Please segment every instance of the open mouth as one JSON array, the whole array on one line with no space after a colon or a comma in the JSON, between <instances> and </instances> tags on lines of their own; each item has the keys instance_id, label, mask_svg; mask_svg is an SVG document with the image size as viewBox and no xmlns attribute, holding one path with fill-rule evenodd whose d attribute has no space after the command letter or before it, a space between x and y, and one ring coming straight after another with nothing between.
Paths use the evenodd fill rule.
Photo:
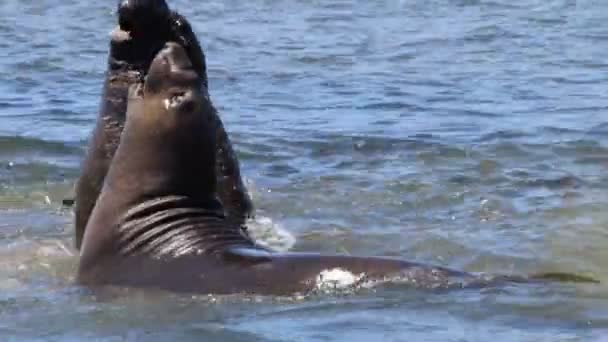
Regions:
<instances>
[{"instance_id":1,"label":"open mouth","mask_svg":"<svg viewBox=\"0 0 608 342\"><path fill-rule=\"evenodd\" d=\"M112 31L111 36L113 44L112 60L113 66L120 69L124 68L139 71L143 77L147 74L150 63L159 50L169 41L177 41L188 40L180 37L180 33L175 31L176 23L178 15L171 11L164 0L121 0L117 7L118 26Z\"/></svg>"},{"instance_id":2,"label":"open mouth","mask_svg":"<svg viewBox=\"0 0 608 342\"><path fill-rule=\"evenodd\" d=\"M156 34L160 31L165 31L169 29L170 10L164 0L121 0L118 6L118 23L121 31L127 32L132 37L143 36L147 34Z\"/></svg>"},{"instance_id":3,"label":"open mouth","mask_svg":"<svg viewBox=\"0 0 608 342\"><path fill-rule=\"evenodd\" d=\"M175 11L171 11L164 0L121 0L117 8L118 24L111 33L112 50L111 57L111 68L122 70L126 69L138 71L142 77L146 76L151 63L153 59L166 43L171 42L178 44L185 50L190 60L190 69L194 70L203 81L203 85L207 87L205 56L188 20Z\"/></svg>"}]
</instances>

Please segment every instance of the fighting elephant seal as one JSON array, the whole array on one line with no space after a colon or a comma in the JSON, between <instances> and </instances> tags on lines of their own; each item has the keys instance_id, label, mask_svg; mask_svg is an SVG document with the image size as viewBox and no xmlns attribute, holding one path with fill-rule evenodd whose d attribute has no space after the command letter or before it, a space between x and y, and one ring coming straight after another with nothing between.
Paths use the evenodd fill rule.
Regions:
<instances>
[{"instance_id":1,"label":"fighting elephant seal","mask_svg":"<svg viewBox=\"0 0 608 342\"><path fill-rule=\"evenodd\" d=\"M187 54L179 44L167 43L154 59L143 86L134 86L130 89L126 124L117 150L85 232L78 272L79 283L87 285L112 285L157 288L167 290L218 294L247 293L281 295L306 292L315 289L318 275L324 270L338 268L357 274L365 274L365 279L372 280L392 275L401 275L420 284L444 285L455 279L470 283L483 283L488 280L468 273L389 258L322 255L311 253L278 253L258 246L232 222L226 218L216 195L216 188L214 108ZM530 278L505 276L493 280L526 281ZM191 151L199 151L200 158L191 158Z\"/></svg>"},{"instance_id":2,"label":"fighting elephant seal","mask_svg":"<svg viewBox=\"0 0 608 342\"><path fill-rule=\"evenodd\" d=\"M198 41L187 20L179 14L171 11L164 0L122 0L118 7L118 18L119 26L112 31L111 38L108 65L98 117L90 139L87 153L82 165L82 171L76 185L75 206L75 246L79 249L86 226L100 192L111 161L117 148L124 125L127 105L127 95L129 86L140 82L146 74L153 58L166 42L176 42L186 50L195 71L201 79L205 89L207 89L207 79L205 57ZM218 194L228 218L241 226L253 213L253 206L241 177L239 164L227 134L218 115L215 111L212 118L216 139L216 179ZM193 151L191 157L198 158L197 153Z\"/></svg>"}]
</instances>

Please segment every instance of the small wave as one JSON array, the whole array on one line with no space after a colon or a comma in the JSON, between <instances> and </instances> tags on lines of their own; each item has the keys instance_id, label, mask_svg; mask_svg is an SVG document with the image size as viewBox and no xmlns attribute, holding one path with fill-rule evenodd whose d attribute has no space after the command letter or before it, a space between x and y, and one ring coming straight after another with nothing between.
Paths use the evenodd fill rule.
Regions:
<instances>
[{"instance_id":1,"label":"small wave","mask_svg":"<svg viewBox=\"0 0 608 342\"><path fill-rule=\"evenodd\" d=\"M77 176L77 169L72 167L65 167L75 165L76 162L70 161L64 162L60 160L39 163L27 161L13 162L9 162L4 165L0 159L0 179L3 184L0 184L0 193L4 188L22 187L28 185L29 188L32 185L37 186L41 183L51 184L56 183L63 183ZM62 163L65 165L54 165L49 162L54 162L57 164Z\"/></svg>"},{"instance_id":2,"label":"small wave","mask_svg":"<svg viewBox=\"0 0 608 342\"><path fill-rule=\"evenodd\" d=\"M550 189L564 189L577 188L585 184L585 181L581 178L571 175L566 175L553 178L543 178L527 179L516 183L518 186L535 187L544 187Z\"/></svg>"},{"instance_id":3,"label":"small wave","mask_svg":"<svg viewBox=\"0 0 608 342\"><path fill-rule=\"evenodd\" d=\"M604 137L607 135L608 135L608 123L602 123L600 124L595 126L590 129L589 129L587 133L591 135L595 135L599 136Z\"/></svg>"},{"instance_id":4,"label":"small wave","mask_svg":"<svg viewBox=\"0 0 608 342\"><path fill-rule=\"evenodd\" d=\"M395 138L397 137L388 137L369 135L358 135L326 134L312 137L306 141L299 141L298 144L307 146L311 149L310 154L311 157L319 157L341 155L355 151L364 155L369 154L385 153L405 151L411 151L419 149L430 148L441 146L430 138L418 136Z\"/></svg>"},{"instance_id":5,"label":"small wave","mask_svg":"<svg viewBox=\"0 0 608 342\"><path fill-rule=\"evenodd\" d=\"M483 25L472 30L464 37L465 41L469 41L483 43L491 43L499 39L513 39L526 37L524 35L520 34L501 26L497 25Z\"/></svg>"},{"instance_id":6,"label":"small wave","mask_svg":"<svg viewBox=\"0 0 608 342\"><path fill-rule=\"evenodd\" d=\"M82 149L78 146L71 145L63 142L54 141L50 141L26 137L16 136L11 137L9 136L0 136L0 154L9 153L13 154L31 152L36 152L43 151L48 153L69 154L80 154Z\"/></svg>"},{"instance_id":7,"label":"small wave","mask_svg":"<svg viewBox=\"0 0 608 342\"><path fill-rule=\"evenodd\" d=\"M369 103L356 107L356 109L367 110L405 110L415 112L413 111L418 111L422 108L417 105L404 102L400 101L383 101L379 102L373 102Z\"/></svg>"},{"instance_id":8,"label":"small wave","mask_svg":"<svg viewBox=\"0 0 608 342\"><path fill-rule=\"evenodd\" d=\"M515 140L525 138L529 138L531 135L522 131L510 130L498 130L493 132L485 134L475 140L476 142L485 143L490 142Z\"/></svg>"}]
</instances>

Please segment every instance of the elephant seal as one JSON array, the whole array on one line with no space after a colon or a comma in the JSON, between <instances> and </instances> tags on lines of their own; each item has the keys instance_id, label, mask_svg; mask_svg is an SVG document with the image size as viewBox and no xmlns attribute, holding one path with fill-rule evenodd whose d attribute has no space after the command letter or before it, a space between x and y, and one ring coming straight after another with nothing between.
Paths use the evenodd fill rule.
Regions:
<instances>
[{"instance_id":1,"label":"elephant seal","mask_svg":"<svg viewBox=\"0 0 608 342\"><path fill-rule=\"evenodd\" d=\"M152 60L158 51L169 41L178 43L185 49L202 84L207 90L207 79L205 57L200 45L187 20L176 12L171 12L164 0L122 0L118 6L118 25L111 34L108 64L98 118L90 139L87 153L83 162L81 174L76 184L75 195L75 246L79 250L86 226L100 192L111 161L115 153L124 126L128 91L129 86L140 82L146 74ZM228 136L218 115L215 111L212 118L216 139L216 179L218 194L228 218L240 225L244 225L245 220L253 215L253 206L241 177L239 164ZM197 158L195 153L190 157Z\"/></svg>"},{"instance_id":2,"label":"elephant seal","mask_svg":"<svg viewBox=\"0 0 608 342\"><path fill-rule=\"evenodd\" d=\"M400 275L418 284L444 285L455 279L472 284L489 283L488 278L440 267L425 265L392 258L325 255L310 253L277 253L257 245L233 222L227 219L216 194L216 147L215 110L204 87L204 82L195 70L187 53L179 44L167 43L154 59L143 85L135 85L130 88L126 124L99 197L85 231L78 271L78 281L85 285L112 285L160 289L193 293L286 295L314 290L319 276L323 270L338 268L357 274L363 274L366 280L382 279L387 276ZM527 281L531 279L515 276L503 276L492 280ZM191 158L192 151L198 151L198 158Z\"/></svg>"}]
</instances>

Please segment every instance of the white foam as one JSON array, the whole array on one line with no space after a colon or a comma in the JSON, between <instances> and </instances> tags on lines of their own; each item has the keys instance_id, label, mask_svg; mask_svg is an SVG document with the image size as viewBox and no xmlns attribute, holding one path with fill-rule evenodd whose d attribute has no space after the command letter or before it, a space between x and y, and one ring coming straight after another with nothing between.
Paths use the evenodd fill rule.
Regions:
<instances>
[{"instance_id":1,"label":"white foam","mask_svg":"<svg viewBox=\"0 0 608 342\"><path fill-rule=\"evenodd\" d=\"M283 228L278 224L272 221L272 219L264 216L256 216L256 218L249 220L246 224L248 228L248 231L254 240L261 245L277 251L283 252L288 250L293 247L296 241L296 237Z\"/></svg>"},{"instance_id":2,"label":"white foam","mask_svg":"<svg viewBox=\"0 0 608 342\"><path fill-rule=\"evenodd\" d=\"M365 275L364 273L356 274L340 268L334 268L332 269L324 270L320 272L316 279L316 290L324 292L334 292L338 290L348 290L352 289L359 284L359 282L363 279Z\"/></svg>"}]
</instances>

